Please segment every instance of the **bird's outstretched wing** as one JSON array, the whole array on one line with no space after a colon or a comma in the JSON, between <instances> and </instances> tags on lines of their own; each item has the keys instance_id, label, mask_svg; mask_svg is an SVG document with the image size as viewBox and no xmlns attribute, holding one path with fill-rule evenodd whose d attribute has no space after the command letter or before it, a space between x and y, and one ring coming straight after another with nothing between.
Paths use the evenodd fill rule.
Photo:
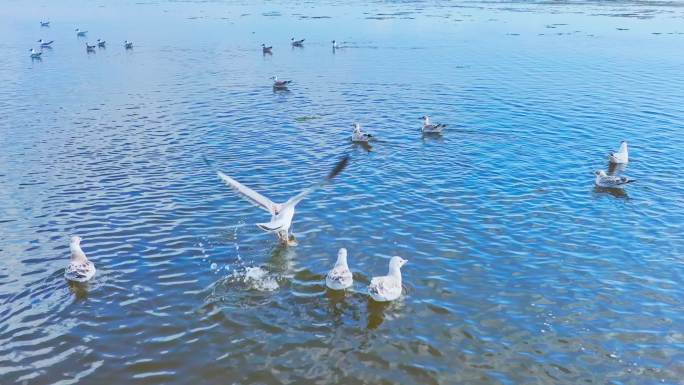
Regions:
<instances>
[{"instance_id":1,"label":"bird's outstretched wing","mask_svg":"<svg viewBox=\"0 0 684 385\"><path fill-rule=\"evenodd\" d=\"M271 200L257 192L248 187L244 185L220 171L217 171L217 175L232 189L239 194L245 199L251 202L257 206L262 208L269 212L269 213L274 214L275 210L275 204Z\"/></svg>"},{"instance_id":2,"label":"bird's outstretched wing","mask_svg":"<svg viewBox=\"0 0 684 385\"><path fill-rule=\"evenodd\" d=\"M323 186L329 182L343 170L348 164L350 158L347 154L345 157L341 159L324 179L320 182L311 187L307 188L284 203L282 208L293 207L295 206L310 193Z\"/></svg>"}]
</instances>

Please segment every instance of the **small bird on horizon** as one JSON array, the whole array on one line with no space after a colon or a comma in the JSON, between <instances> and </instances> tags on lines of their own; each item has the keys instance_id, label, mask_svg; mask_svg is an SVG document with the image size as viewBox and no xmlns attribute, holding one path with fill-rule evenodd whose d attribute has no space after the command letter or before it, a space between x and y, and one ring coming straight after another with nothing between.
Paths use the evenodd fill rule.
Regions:
<instances>
[{"instance_id":1,"label":"small bird on horizon","mask_svg":"<svg viewBox=\"0 0 684 385\"><path fill-rule=\"evenodd\" d=\"M268 47L264 44L262 44L262 52L265 54L272 54L272 46L268 46Z\"/></svg>"},{"instance_id":2,"label":"small bird on horizon","mask_svg":"<svg viewBox=\"0 0 684 385\"><path fill-rule=\"evenodd\" d=\"M291 39L291 45L294 47L303 47L303 43L305 40L306 39L296 40L293 36Z\"/></svg>"},{"instance_id":3,"label":"small bird on horizon","mask_svg":"<svg viewBox=\"0 0 684 385\"><path fill-rule=\"evenodd\" d=\"M75 31L77 35L81 37L86 35L87 33L87 31L82 31L78 28L76 28Z\"/></svg>"}]
</instances>

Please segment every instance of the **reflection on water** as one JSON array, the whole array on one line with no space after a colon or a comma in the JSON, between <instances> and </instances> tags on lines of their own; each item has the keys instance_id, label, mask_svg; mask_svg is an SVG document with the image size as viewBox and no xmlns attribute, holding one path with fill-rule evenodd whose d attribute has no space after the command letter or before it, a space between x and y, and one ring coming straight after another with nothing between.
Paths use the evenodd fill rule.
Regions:
<instances>
[{"instance_id":1,"label":"reflection on water","mask_svg":"<svg viewBox=\"0 0 684 385\"><path fill-rule=\"evenodd\" d=\"M683 6L666 2L442 2L300 3L172 2L91 3L74 0L58 4L42 1L26 3L6 2L0 9L0 107L0 376L2 384L108 383L122 377L127 384L380 384L630 384L681 383L684 355L682 291L684 135ZM213 159L231 176L278 202L315 183L331 160L350 152L353 161L334 181L300 203L292 227L300 245L286 248L255 226L265 215L228 189L202 159ZM383 273L392 254L412 260L403 272L406 289L402 299L389 305L369 301L365 291L371 277ZM88 238L86 253L99 270L88 284L69 284L62 276L70 254L66 234ZM323 281L339 247L347 247L355 286L344 292L328 292ZM637 179L623 190L594 189L593 171L603 169ZM608 153L624 138L632 145L628 167L606 166ZM112 44L89 55L73 30L77 25ZM448 125L442 136L422 136L417 115L431 114ZM351 124L357 120L379 139L370 146L350 144ZM54 47L32 62L27 51L39 39L55 40ZM272 90L272 75L293 81L289 92ZM306 37L306 49L289 49L292 35ZM273 54L262 54L261 43L273 44ZM135 50L123 49L124 40L135 40ZM50 18L51 28L41 28L38 20ZM331 52L331 39L342 42Z\"/></svg>"}]
</instances>

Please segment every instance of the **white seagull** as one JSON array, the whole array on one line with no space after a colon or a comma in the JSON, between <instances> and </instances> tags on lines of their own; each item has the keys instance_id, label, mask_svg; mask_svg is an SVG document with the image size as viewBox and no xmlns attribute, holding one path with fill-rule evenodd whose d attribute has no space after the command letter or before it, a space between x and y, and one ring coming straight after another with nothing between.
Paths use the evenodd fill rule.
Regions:
<instances>
[{"instance_id":1,"label":"white seagull","mask_svg":"<svg viewBox=\"0 0 684 385\"><path fill-rule=\"evenodd\" d=\"M342 160L340 160L329 174L324 179L313 186L302 191L298 194L283 203L275 203L266 197L237 181L220 171L217 171L217 175L230 187L242 197L257 206L265 210L271 214L271 221L267 223L258 223L257 226L263 230L268 232L275 233L278 238L282 243L293 246L297 244L289 231L295 211L296 205L309 194L328 183L346 167L349 161L349 156L345 156Z\"/></svg>"},{"instance_id":2,"label":"white seagull","mask_svg":"<svg viewBox=\"0 0 684 385\"><path fill-rule=\"evenodd\" d=\"M291 83L293 81L289 80L278 80L277 75L276 77L275 75L270 78L274 81L273 86L274 89L287 89L287 85Z\"/></svg>"},{"instance_id":3,"label":"white seagull","mask_svg":"<svg viewBox=\"0 0 684 385\"><path fill-rule=\"evenodd\" d=\"M262 44L262 52L265 54L272 54L272 46L265 46L265 44Z\"/></svg>"},{"instance_id":4,"label":"white seagull","mask_svg":"<svg viewBox=\"0 0 684 385\"><path fill-rule=\"evenodd\" d=\"M48 42L43 40L44 39L37 40L41 47L50 47L54 40Z\"/></svg>"},{"instance_id":5,"label":"white seagull","mask_svg":"<svg viewBox=\"0 0 684 385\"><path fill-rule=\"evenodd\" d=\"M305 40L306 39L296 40L293 38L295 37L291 38L291 43L293 47L303 47L303 43Z\"/></svg>"},{"instance_id":6,"label":"white seagull","mask_svg":"<svg viewBox=\"0 0 684 385\"><path fill-rule=\"evenodd\" d=\"M79 36L85 36L87 33L87 31L82 31L78 28L76 28L75 31L78 37Z\"/></svg>"},{"instance_id":7,"label":"white seagull","mask_svg":"<svg viewBox=\"0 0 684 385\"><path fill-rule=\"evenodd\" d=\"M85 44L87 52L94 52L94 51L96 47L96 45L90 45L86 42Z\"/></svg>"},{"instance_id":8,"label":"white seagull","mask_svg":"<svg viewBox=\"0 0 684 385\"><path fill-rule=\"evenodd\" d=\"M395 256L390 259L388 276L372 277L368 290L369 295L376 301L383 302L396 300L401 296L402 290L402 278L400 268L408 261L397 256Z\"/></svg>"},{"instance_id":9,"label":"white seagull","mask_svg":"<svg viewBox=\"0 0 684 385\"><path fill-rule=\"evenodd\" d=\"M33 59L38 59L41 57L42 53L43 52L36 51L36 50L32 48L28 51L30 51L30 57Z\"/></svg>"},{"instance_id":10,"label":"white seagull","mask_svg":"<svg viewBox=\"0 0 684 385\"><path fill-rule=\"evenodd\" d=\"M353 126L354 127L351 138L352 142L359 142L363 143L367 142L373 138L374 137L370 134L366 133L362 131L359 123L354 123Z\"/></svg>"},{"instance_id":11,"label":"white seagull","mask_svg":"<svg viewBox=\"0 0 684 385\"><path fill-rule=\"evenodd\" d=\"M42 27L49 27L50 23L49 21L45 21L47 22L40 21L41 28Z\"/></svg>"},{"instance_id":12,"label":"white seagull","mask_svg":"<svg viewBox=\"0 0 684 385\"><path fill-rule=\"evenodd\" d=\"M332 49L334 50L340 47L338 45L336 41L337 40L332 40Z\"/></svg>"},{"instance_id":13,"label":"white seagull","mask_svg":"<svg viewBox=\"0 0 684 385\"><path fill-rule=\"evenodd\" d=\"M329 289L336 290L343 290L352 286L353 282L353 276L347 265L347 252L346 248L340 248L338 252L338 256L334 267L330 270L326 276L326 285Z\"/></svg>"},{"instance_id":14,"label":"white seagull","mask_svg":"<svg viewBox=\"0 0 684 385\"><path fill-rule=\"evenodd\" d=\"M445 124L431 124L429 116L426 115L421 118L423 121L422 132L425 133L441 133L443 130L447 125Z\"/></svg>"},{"instance_id":15,"label":"white seagull","mask_svg":"<svg viewBox=\"0 0 684 385\"><path fill-rule=\"evenodd\" d=\"M596 176L595 181L596 186L606 188L623 188L624 185L634 182L635 180L627 177L621 176L611 175L607 175L605 171L601 170L595 172Z\"/></svg>"},{"instance_id":16,"label":"white seagull","mask_svg":"<svg viewBox=\"0 0 684 385\"><path fill-rule=\"evenodd\" d=\"M124 43L124 48L127 49L132 49L133 47L133 43L126 40Z\"/></svg>"},{"instance_id":17,"label":"white seagull","mask_svg":"<svg viewBox=\"0 0 684 385\"><path fill-rule=\"evenodd\" d=\"M99 39L97 39L97 46L100 47L104 48L106 44L106 41Z\"/></svg>"},{"instance_id":18,"label":"white seagull","mask_svg":"<svg viewBox=\"0 0 684 385\"><path fill-rule=\"evenodd\" d=\"M68 280L80 282L85 282L91 279L95 275L96 271L94 264L88 260L85 254L80 247L81 238L77 236L72 236L71 238L70 245L71 257L69 265L66 267L64 276Z\"/></svg>"},{"instance_id":19,"label":"white seagull","mask_svg":"<svg viewBox=\"0 0 684 385\"><path fill-rule=\"evenodd\" d=\"M628 163L628 146L627 141L622 141L619 148L618 152L610 152L609 159L610 163L620 164L624 164Z\"/></svg>"}]
</instances>

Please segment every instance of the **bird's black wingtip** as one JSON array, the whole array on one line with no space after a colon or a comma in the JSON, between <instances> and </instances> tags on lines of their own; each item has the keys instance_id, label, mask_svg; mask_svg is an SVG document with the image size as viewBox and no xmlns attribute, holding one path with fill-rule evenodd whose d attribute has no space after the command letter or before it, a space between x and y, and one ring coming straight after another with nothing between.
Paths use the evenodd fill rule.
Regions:
<instances>
[{"instance_id":1,"label":"bird's black wingtip","mask_svg":"<svg viewBox=\"0 0 684 385\"><path fill-rule=\"evenodd\" d=\"M329 174L326 179L329 180L333 179L333 178L346 168L350 160L350 156L347 154L339 161L338 162L334 168Z\"/></svg>"}]
</instances>

